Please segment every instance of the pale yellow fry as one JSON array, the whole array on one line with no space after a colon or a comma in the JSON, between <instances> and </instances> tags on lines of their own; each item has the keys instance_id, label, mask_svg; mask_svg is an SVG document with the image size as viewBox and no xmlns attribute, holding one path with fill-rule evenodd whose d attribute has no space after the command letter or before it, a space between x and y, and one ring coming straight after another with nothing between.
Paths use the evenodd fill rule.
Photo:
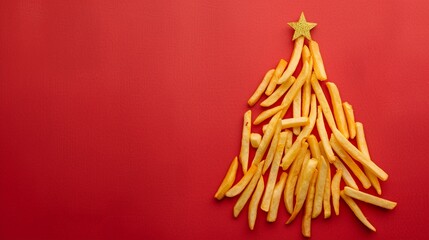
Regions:
<instances>
[{"instance_id":1,"label":"pale yellow fry","mask_svg":"<svg viewBox=\"0 0 429 240\"><path fill-rule=\"evenodd\" d=\"M311 237L311 224L312 212L314 211L314 207L313 203L315 196L315 191L316 179L318 175L318 170L316 169L313 174L311 178L310 185L307 195L307 197L305 205L305 209L303 218L302 223L302 232L303 236L307 237Z\"/></svg>"},{"instance_id":2,"label":"pale yellow fry","mask_svg":"<svg viewBox=\"0 0 429 240\"><path fill-rule=\"evenodd\" d=\"M313 158L320 159L321 155L321 153L318 142L316 138L312 133L307 139L310 148L311 154Z\"/></svg>"},{"instance_id":3,"label":"pale yellow fry","mask_svg":"<svg viewBox=\"0 0 429 240\"><path fill-rule=\"evenodd\" d=\"M292 131L288 130L286 130L284 131L288 133L285 147L285 155L286 153L291 147L293 143L293 135Z\"/></svg>"},{"instance_id":4,"label":"pale yellow fry","mask_svg":"<svg viewBox=\"0 0 429 240\"><path fill-rule=\"evenodd\" d=\"M220 200L224 197L226 192L230 189L234 182L236 177L236 174L238 166L238 159L236 156L231 163L225 176L222 182L214 196L216 199Z\"/></svg>"},{"instance_id":5,"label":"pale yellow fry","mask_svg":"<svg viewBox=\"0 0 429 240\"><path fill-rule=\"evenodd\" d=\"M353 199L347 196L344 192L345 191L341 191L340 194L341 197L346 203L354 213L357 218L367 227L373 231L376 232L376 230L374 226L369 222L363 213Z\"/></svg>"},{"instance_id":6,"label":"pale yellow fry","mask_svg":"<svg viewBox=\"0 0 429 240\"><path fill-rule=\"evenodd\" d=\"M274 69L270 69L265 75L263 79L253 94L248 101L248 105L251 106L253 106L260 98L264 92L268 85L275 71Z\"/></svg>"},{"instance_id":7,"label":"pale yellow fry","mask_svg":"<svg viewBox=\"0 0 429 240\"><path fill-rule=\"evenodd\" d=\"M242 139L241 143L241 147L239 157L243 172L244 173L248 172L247 171L249 159L249 145L251 129L251 110L249 110L245 112L243 119Z\"/></svg>"},{"instance_id":8,"label":"pale yellow fry","mask_svg":"<svg viewBox=\"0 0 429 240\"><path fill-rule=\"evenodd\" d=\"M304 142L301 146L300 151L296 159L291 166L287 180L285 189L284 194L284 198L285 206L288 212L292 214L293 208L293 200L295 187L298 179L299 174L301 170L303 162L306 157L308 145L308 143ZM307 159L310 159L309 155Z\"/></svg>"},{"instance_id":9,"label":"pale yellow fry","mask_svg":"<svg viewBox=\"0 0 429 240\"><path fill-rule=\"evenodd\" d=\"M342 147L338 142L334 136L335 135L331 134L330 143L333 149L337 154L339 157L350 169L359 180L364 188L367 189L371 186L371 184L368 178L356 163Z\"/></svg>"},{"instance_id":10,"label":"pale yellow fry","mask_svg":"<svg viewBox=\"0 0 429 240\"><path fill-rule=\"evenodd\" d=\"M308 61L311 56L310 51L307 45L304 44L302 51L302 58L303 62L306 61Z\"/></svg>"},{"instance_id":11,"label":"pale yellow fry","mask_svg":"<svg viewBox=\"0 0 429 240\"><path fill-rule=\"evenodd\" d=\"M340 189L340 183L342 175L342 170L340 169L338 169L332 180L331 190L332 192L332 200L335 214L338 216L339 214L339 207Z\"/></svg>"},{"instance_id":12,"label":"pale yellow fry","mask_svg":"<svg viewBox=\"0 0 429 240\"><path fill-rule=\"evenodd\" d=\"M344 102L343 104L343 108L347 122L349 133L350 138L353 139L354 139L356 135L355 120L354 114L352 106L348 102Z\"/></svg>"},{"instance_id":13,"label":"pale yellow fry","mask_svg":"<svg viewBox=\"0 0 429 240\"><path fill-rule=\"evenodd\" d=\"M267 88L265 92L265 94L269 96L270 95L272 94L277 84L277 81L284 71L288 62L283 59L280 59L280 60L271 79Z\"/></svg>"},{"instance_id":14,"label":"pale yellow fry","mask_svg":"<svg viewBox=\"0 0 429 240\"><path fill-rule=\"evenodd\" d=\"M360 200L373 205L388 209L394 209L398 203L388 200L375 196L365 193L345 186L344 190L345 194L352 198Z\"/></svg>"},{"instance_id":15,"label":"pale yellow fry","mask_svg":"<svg viewBox=\"0 0 429 240\"><path fill-rule=\"evenodd\" d=\"M363 166L368 168L369 169L379 178L384 181L388 179L388 174L384 171L368 158L361 152L351 143L336 129L332 129L332 131L335 137L343 148L344 149L355 159L360 162Z\"/></svg>"},{"instance_id":16,"label":"pale yellow fry","mask_svg":"<svg viewBox=\"0 0 429 240\"><path fill-rule=\"evenodd\" d=\"M348 170L342 162L338 159L333 163L336 168L342 170L342 177L347 186L349 186L353 188L358 190L359 189L355 181Z\"/></svg>"},{"instance_id":17,"label":"pale yellow fry","mask_svg":"<svg viewBox=\"0 0 429 240\"><path fill-rule=\"evenodd\" d=\"M257 218L258 206L264 190L264 180L262 175L259 180L255 190L250 200L249 204L248 221L249 227L252 231L253 230L255 225L256 219Z\"/></svg>"},{"instance_id":18,"label":"pale yellow fry","mask_svg":"<svg viewBox=\"0 0 429 240\"><path fill-rule=\"evenodd\" d=\"M313 94L312 96L311 105L311 109L309 119L309 124L304 127L301 132L297 137L295 141L291 147L285 155L282 160L282 166L283 170L286 170L292 163L295 158L299 148L303 139L308 137L313 129L316 121L317 113L317 107L316 98Z\"/></svg>"},{"instance_id":19,"label":"pale yellow fry","mask_svg":"<svg viewBox=\"0 0 429 240\"><path fill-rule=\"evenodd\" d=\"M288 65L285 71L278 81L278 84L280 84L287 80L295 71L299 62L301 55L304 43L304 37L302 36L298 38L297 38L294 43L294 48Z\"/></svg>"},{"instance_id":20,"label":"pale yellow fry","mask_svg":"<svg viewBox=\"0 0 429 240\"><path fill-rule=\"evenodd\" d=\"M342 104L341 97L339 91L337 87L334 83L330 82L327 82L326 85L328 89L331 99L334 115L338 129L348 140L349 136L349 133L345 116Z\"/></svg>"},{"instance_id":21,"label":"pale yellow fry","mask_svg":"<svg viewBox=\"0 0 429 240\"><path fill-rule=\"evenodd\" d=\"M319 173L317 179L313 207L312 218L315 218L319 216L322 210L324 193L326 181L326 177L328 172L328 168L329 166L323 156L319 156L321 157L318 159L320 167L318 169Z\"/></svg>"},{"instance_id":22,"label":"pale yellow fry","mask_svg":"<svg viewBox=\"0 0 429 240\"><path fill-rule=\"evenodd\" d=\"M240 180L240 181L236 183L233 187L228 190L225 195L228 197L232 197L236 196L242 192L251 180L257 170L257 166L256 164L252 164L252 165L249 169L243 176Z\"/></svg>"},{"instance_id":23,"label":"pale yellow fry","mask_svg":"<svg viewBox=\"0 0 429 240\"><path fill-rule=\"evenodd\" d=\"M281 127L282 131L284 129L301 126L305 126L309 124L309 118L307 117L301 117L297 118L292 118L282 119L281 122ZM268 125L264 125L263 127L263 131L264 133L266 129L268 126ZM292 144L289 146L290 147Z\"/></svg>"},{"instance_id":24,"label":"pale yellow fry","mask_svg":"<svg viewBox=\"0 0 429 240\"><path fill-rule=\"evenodd\" d=\"M260 162L266 151L272 139L275 129L276 125L279 124L280 114L281 113L278 113L271 119L267 129L265 133L262 138L261 142L256 151L254 158L252 162L256 164Z\"/></svg>"},{"instance_id":25,"label":"pale yellow fry","mask_svg":"<svg viewBox=\"0 0 429 240\"><path fill-rule=\"evenodd\" d=\"M262 137L259 133L251 133L250 138L250 142L253 148L257 148L259 145L261 141Z\"/></svg>"},{"instance_id":26,"label":"pale yellow fry","mask_svg":"<svg viewBox=\"0 0 429 240\"><path fill-rule=\"evenodd\" d=\"M270 166L274 157L276 150L279 138L280 137L281 127L280 123L278 121L278 124L276 125L274 134L265 160L265 164L263 170L263 174L265 174L265 173Z\"/></svg>"},{"instance_id":27,"label":"pale yellow fry","mask_svg":"<svg viewBox=\"0 0 429 240\"><path fill-rule=\"evenodd\" d=\"M295 218L302 208L307 195L308 189L310 184L311 178L312 177L317 165L317 160L315 159L310 159L303 173L303 180L299 189L298 190L296 197L296 201L293 212L292 213L290 217L287 221L286 224L288 224L292 222Z\"/></svg>"},{"instance_id":28,"label":"pale yellow fry","mask_svg":"<svg viewBox=\"0 0 429 240\"><path fill-rule=\"evenodd\" d=\"M296 80L296 78L292 76L287 80L287 81L282 84L266 99L261 103L261 106L266 107L268 107L272 105L277 102L280 97L284 95L287 91L293 84Z\"/></svg>"},{"instance_id":29,"label":"pale yellow fry","mask_svg":"<svg viewBox=\"0 0 429 240\"><path fill-rule=\"evenodd\" d=\"M317 97L318 102L319 102L323 112L328 124L331 129L336 129L336 124L334 119L333 114L330 108L327 100L325 95L324 94L319 82L315 76L314 73L311 78L311 83L313 90L315 93Z\"/></svg>"},{"instance_id":30,"label":"pale yellow fry","mask_svg":"<svg viewBox=\"0 0 429 240\"><path fill-rule=\"evenodd\" d=\"M300 174L303 173L306 166L307 166L308 162L311 158L310 155L311 155L309 150L307 150L301 168L300 173L298 176L298 178L294 192L295 197L297 193L300 188L302 182L302 178L303 174Z\"/></svg>"},{"instance_id":31,"label":"pale yellow fry","mask_svg":"<svg viewBox=\"0 0 429 240\"><path fill-rule=\"evenodd\" d=\"M234 204L233 213L234 217L238 217L238 216L251 196L256 186L259 179L260 179L262 172L262 168L264 163L262 160L258 165L257 170L252 179L246 187L242 194L240 196L235 205Z\"/></svg>"},{"instance_id":32,"label":"pale yellow fry","mask_svg":"<svg viewBox=\"0 0 429 240\"><path fill-rule=\"evenodd\" d=\"M323 117L322 111L320 105L318 108L318 115L316 124L317 126L317 130L319 134L319 136L322 142L323 148L329 162L332 163L334 160L335 162L335 156L331 147L325 126L324 122Z\"/></svg>"},{"instance_id":33,"label":"pale yellow fry","mask_svg":"<svg viewBox=\"0 0 429 240\"><path fill-rule=\"evenodd\" d=\"M266 212L269 210L272 196L278 173L281 158L284 150L286 138L287 134L285 132L281 132L280 134L279 141L277 146L276 151L267 182L267 184L261 205L261 209Z\"/></svg>"},{"instance_id":34,"label":"pale yellow fry","mask_svg":"<svg viewBox=\"0 0 429 240\"><path fill-rule=\"evenodd\" d=\"M279 181L276 183L272 197L268 214L267 215L267 221L270 222L275 222L277 218L279 205L280 203L281 197L285 184L287 177L287 173L283 172L280 177Z\"/></svg>"},{"instance_id":35,"label":"pale yellow fry","mask_svg":"<svg viewBox=\"0 0 429 240\"><path fill-rule=\"evenodd\" d=\"M318 79L323 81L327 79L327 77L324 66L322 58L320 52L319 46L317 42L313 40L311 40L310 42L309 40L309 45L310 51L314 61L314 70Z\"/></svg>"},{"instance_id":36,"label":"pale yellow fry","mask_svg":"<svg viewBox=\"0 0 429 240\"><path fill-rule=\"evenodd\" d=\"M254 121L253 124L256 125L260 124L262 122L271 117L277 113L279 113L283 108L284 110L285 106L281 105L275 107L264 111L260 113Z\"/></svg>"},{"instance_id":37,"label":"pale yellow fry","mask_svg":"<svg viewBox=\"0 0 429 240\"><path fill-rule=\"evenodd\" d=\"M293 101L293 116L294 118L298 118L301 117L301 89L296 95ZM293 128L293 132L296 136L297 135L300 133L300 127L295 127Z\"/></svg>"},{"instance_id":38,"label":"pale yellow fry","mask_svg":"<svg viewBox=\"0 0 429 240\"><path fill-rule=\"evenodd\" d=\"M324 197L323 201L324 215L325 220L331 216L331 209L330 200L331 196L329 186L330 188L331 182L331 171L329 166L325 184ZM329 162L326 163L329 164ZM327 161L326 159L325 161Z\"/></svg>"},{"instance_id":39,"label":"pale yellow fry","mask_svg":"<svg viewBox=\"0 0 429 240\"><path fill-rule=\"evenodd\" d=\"M357 145L359 150L369 159L371 159L367 145L364 131L363 124L359 122L356 122L356 133L357 131L356 139ZM368 169L364 168L365 173L375 190L376 190L377 194L381 195L382 191L381 192L381 187L377 177Z\"/></svg>"}]
</instances>

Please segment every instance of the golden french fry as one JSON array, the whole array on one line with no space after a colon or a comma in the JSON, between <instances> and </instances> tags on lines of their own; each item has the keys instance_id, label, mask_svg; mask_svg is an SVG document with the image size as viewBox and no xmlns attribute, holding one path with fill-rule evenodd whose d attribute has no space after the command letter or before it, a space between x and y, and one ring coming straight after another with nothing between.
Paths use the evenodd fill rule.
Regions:
<instances>
[{"instance_id":1,"label":"golden french fry","mask_svg":"<svg viewBox=\"0 0 429 240\"><path fill-rule=\"evenodd\" d=\"M309 64L310 68L310 74L307 75L305 82L302 88L302 116L307 117L309 114L310 109L311 93L311 81L310 83L311 75L311 71L313 67L313 61L311 57L310 58Z\"/></svg>"},{"instance_id":2,"label":"golden french fry","mask_svg":"<svg viewBox=\"0 0 429 240\"><path fill-rule=\"evenodd\" d=\"M307 45L304 44L302 51L302 57L301 57L303 61L304 63L304 61L308 61L311 56L310 51Z\"/></svg>"},{"instance_id":3,"label":"golden french fry","mask_svg":"<svg viewBox=\"0 0 429 240\"><path fill-rule=\"evenodd\" d=\"M228 197L232 197L236 196L242 192L251 180L257 170L257 166L256 164L252 164L252 165L249 169L243 176L240 180L240 181L236 183L233 187L228 190L225 194Z\"/></svg>"},{"instance_id":4,"label":"golden french fry","mask_svg":"<svg viewBox=\"0 0 429 240\"><path fill-rule=\"evenodd\" d=\"M348 102L344 102L343 104L343 108L347 122L349 133L350 138L353 139L355 138L356 134L355 121L354 114L352 106Z\"/></svg>"},{"instance_id":5,"label":"golden french fry","mask_svg":"<svg viewBox=\"0 0 429 240\"><path fill-rule=\"evenodd\" d=\"M282 166L283 170L286 170L292 163L296 156L300 146L303 139L309 136L314 127L316 121L317 113L316 98L313 94L312 96L311 105L311 109L309 119L309 124L304 127L300 133L291 147L285 155L282 160Z\"/></svg>"},{"instance_id":6,"label":"golden french fry","mask_svg":"<svg viewBox=\"0 0 429 240\"><path fill-rule=\"evenodd\" d=\"M231 163L229 168L222 182L214 196L216 199L220 200L224 197L226 192L230 189L234 182L236 177L236 174L238 166L238 159L236 156Z\"/></svg>"},{"instance_id":7,"label":"golden french fry","mask_svg":"<svg viewBox=\"0 0 429 240\"><path fill-rule=\"evenodd\" d=\"M335 84L331 82L327 82L326 85L328 89L331 99L334 115L338 129L348 140L349 136L349 132L348 130L346 118L344 112L341 99L338 88Z\"/></svg>"},{"instance_id":8,"label":"golden french fry","mask_svg":"<svg viewBox=\"0 0 429 240\"><path fill-rule=\"evenodd\" d=\"M265 75L262 81L256 90L253 94L248 101L248 105L251 106L253 106L260 98L264 92L268 85L275 71L274 69L270 69Z\"/></svg>"},{"instance_id":9,"label":"golden french fry","mask_svg":"<svg viewBox=\"0 0 429 240\"><path fill-rule=\"evenodd\" d=\"M376 230L374 226L369 222L353 199L347 196L344 192L345 191L341 191L340 194L341 197L346 203L354 213L357 218L367 227L373 231L375 232Z\"/></svg>"},{"instance_id":10,"label":"golden french fry","mask_svg":"<svg viewBox=\"0 0 429 240\"><path fill-rule=\"evenodd\" d=\"M293 101L293 116L294 118L298 118L301 117L301 89L296 95ZM300 127L295 127L293 128L293 132L296 136L297 135L300 133Z\"/></svg>"},{"instance_id":11,"label":"golden french fry","mask_svg":"<svg viewBox=\"0 0 429 240\"><path fill-rule=\"evenodd\" d=\"M307 139L310 148L311 154L313 158L320 159L321 153L318 142L316 138L312 133Z\"/></svg>"},{"instance_id":12,"label":"golden french fry","mask_svg":"<svg viewBox=\"0 0 429 240\"><path fill-rule=\"evenodd\" d=\"M271 79L267 88L265 92L266 95L270 96L273 92L277 84L278 79L282 74L286 67L287 63L288 62L283 59L280 59L280 60Z\"/></svg>"},{"instance_id":13,"label":"golden french fry","mask_svg":"<svg viewBox=\"0 0 429 240\"><path fill-rule=\"evenodd\" d=\"M359 189L355 181L348 170L344 165L339 159L336 159L338 160L333 163L336 168L337 169L341 169L342 171L342 177L347 186L349 186L353 188L358 190Z\"/></svg>"},{"instance_id":14,"label":"golden french fry","mask_svg":"<svg viewBox=\"0 0 429 240\"><path fill-rule=\"evenodd\" d=\"M324 194L325 187L326 181L326 177L328 172L328 168L329 166L323 156L319 156L321 157L318 159L320 167L318 169L319 173L317 179L316 185L315 192L313 207L312 218L315 218L319 216L322 210Z\"/></svg>"},{"instance_id":15,"label":"golden french fry","mask_svg":"<svg viewBox=\"0 0 429 240\"><path fill-rule=\"evenodd\" d=\"M262 160L258 165L256 171L251 180L243 192L240 196L235 205L234 204L233 213L234 217L238 217L238 216L245 205L251 196L257 184L257 183L261 176L264 163Z\"/></svg>"},{"instance_id":16,"label":"golden french fry","mask_svg":"<svg viewBox=\"0 0 429 240\"><path fill-rule=\"evenodd\" d=\"M315 93L317 97L317 99L320 104L322 108L323 113L331 130L335 128L336 130L336 126L332 111L331 110L325 95L324 94L319 82L316 77L314 73L311 77L311 83L313 90Z\"/></svg>"},{"instance_id":17,"label":"golden french fry","mask_svg":"<svg viewBox=\"0 0 429 240\"><path fill-rule=\"evenodd\" d=\"M263 170L263 174L265 174L265 173L270 166L274 157L274 155L276 151L277 146L280 135L281 129L281 125L278 123L275 128L275 130L267 155L265 160L265 164Z\"/></svg>"},{"instance_id":18,"label":"golden french fry","mask_svg":"<svg viewBox=\"0 0 429 240\"><path fill-rule=\"evenodd\" d=\"M309 124L309 118L307 117L299 117L297 118L292 118L282 119L281 122L281 130L294 127L298 127L305 126ZM264 125L263 127L263 131L264 133L268 125Z\"/></svg>"},{"instance_id":19,"label":"golden french fry","mask_svg":"<svg viewBox=\"0 0 429 240\"><path fill-rule=\"evenodd\" d=\"M262 122L271 117L286 107L282 105L280 105L275 107L264 111L260 113L254 121L253 124L256 125L260 124Z\"/></svg>"},{"instance_id":20,"label":"golden french fry","mask_svg":"<svg viewBox=\"0 0 429 240\"><path fill-rule=\"evenodd\" d=\"M299 173L300 173L304 159L305 159L307 153L308 143L304 142L301 146L298 156L296 157L296 161L294 161L289 172L289 176L288 176L284 193L284 198L285 206L288 212L292 214L293 208L293 201L295 186L297 182ZM308 155L308 159L310 159L309 157Z\"/></svg>"},{"instance_id":21,"label":"golden french fry","mask_svg":"<svg viewBox=\"0 0 429 240\"><path fill-rule=\"evenodd\" d=\"M245 112L244 116L242 133L242 137L240 153L239 158L242 166L243 174L247 172L249 157L249 145L251 129L251 110L249 110Z\"/></svg>"},{"instance_id":22,"label":"golden french fry","mask_svg":"<svg viewBox=\"0 0 429 240\"><path fill-rule=\"evenodd\" d=\"M364 188L367 189L371 186L371 184L367 177L357 164L355 162L341 146L336 139L333 134L331 134L330 143L333 149L337 154L339 157L350 169L359 180Z\"/></svg>"},{"instance_id":23,"label":"golden french fry","mask_svg":"<svg viewBox=\"0 0 429 240\"><path fill-rule=\"evenodd\" d=\"M279 182L275 185L271 201L269 211L267 215L267 221L270 222L275 222L277 218L278 213L278 209L280 202L281 197L281 193L282 193L284 188L287 176L287 173L283 171L280 177Z\"/></svg>"},{"instance_id":24,"label":"golden french fry","mask_svg":"<svg viewBox=\"0 0 429 240\"><path fill-rule=\"evenodd\" d=\"M328 166L328 171L325 183L324 197L323 199L324 217L325 219L330 217L331 215L331 209L330 200L331 196L329 186L330 188L331 182L331 171L329 165ZM329 164L329 162L326 163ZM326 159L325 161L327 161Z\"/></svg>"},{"instance_id":25,"label":"golden french fry","mask_svg":"<svg viewBox=\"0 0 429 240\"><path fill-rule=\"evenodd\" d=\"M256 133L251 133L250 136L250 142L253 148L257 148L259 145L261 141L262 137L260 134Z\"/></svg>"},{"instance_id":26,"label":"golden french fry","mask_svg":"<svg viewBox=\"0 0 429 240\"><path fill-rule=\"evenodd\" d=\"M358 148L368 159L371 159L369 153L366 141L365 136L363 125L362 123L358 122L356 122L356 132L357 132L356 136L356 140ZM364 168L365 173L374 188L379 195L381 195L381 187L377 177L368 169Z\"/></svg>"},{"instance_id":27,"label":"golden french fry","mask_svg":"<svg viewBox=\"0 0 429 240\"><path fill-rule=\"evenodd\" d=\"M264 180L262 175L259 180L255 190L253 194L249 203L248 221L249 227L252 231L253 230L255 225L257 214L259 202L262 196L264 189Z\"/></svg>"},{"instance_id":28,"label":"golden french fry","mask_svg":"<svg viewBox=\"0 0 429 240\"><path fill-rule=\"evenodd\" d=\"M320 139L321 139L325 154L327 155L327 159L331 164L334 160L335 162L335 156L332 150L324 123L322 111L320 105L318 108L318 115L316 124L317 126L317 130L319 134Z\"/></svg>"},{"instance_id":29,"label":"golden french fry","mask_svg":"<svg viewBox=\"0 0 429 240\"><path fill-rule=\"evenodd\" d=\"M356 190L349 187L345 187L344 189L344 193L350 197L360 200L373 205L388 209L390 209L390 210L395 208L397 204L396 202L391 201L375 196Z\"/></svg>"},{"instance_id":30,"label":"golden french fry","mask_svg":"<svg viewBox=\"0 0 429 240\"><path fill-rule=\"evenodd\" d=\"M340 182L342 175L342 170L340 169L338 169L332 180L331 190L332 192L332 200L335 214L338 216L339 214L339 207L340 189Z\"/></svg>"},{"instance_id":31,"label":"golden french fry","mask_svg":"<svg viewBox=\"0 0 429 240\"><path fill-rule=\"evenodd\" d=\"M282 113L278 113L271 119L267 129L265 133L262 138L261 142L256 151L254 158L252 162L255 164L259 163L264 155L268 147L268 146L272 139L276 125L279 124L280 114Z\"/></svg>"},{"instance_id":32,"label":"golden french fry","mask_svg":"<svg viewBox=\"0 0 429 240\"><path fill-rule=\"evenodd\" d=\"M288 224L292 222L295 218L302 208L307 195L307 194L311 179L318 163L316 159L310 159L303 173L303 180L296 196L296 201L294 209L290 217L287 221L286 224Z\"/></svg>"},{"instance_id":33,"label":"golden french fry","mask_svg":"<svg viewBox=\"0 0 429 240\"><path fill-rule=\"evenodd\" d=\"M292 131L288 130L286 130L284 131L288 133L286 141L285 150L285 155L286 153L291 147L293 143L293 135Z\"/></svg>"},{"instance_id":34,"label":"golden french fry","mask_svg":"<svg viewBox=\"0 0 429 240\"><path fill-rule=\"evenodd\" d=\"M285 132L281 132L280 135L279 140L274 158L270 171L268 178L265 192L262 201L261 205L261 209L266 212L269 210L274 187L277 177L281 158L284 150L286 138L287 134Z\"/></svg>"},{"instance_id":35,"label":"golden french fry","mask_svg":"<svg viewBox=\"0 0 429 240\"><path fill-rule=\"evenodd\" d=\"M319 46L317 42L313 40L312 40L310 41L309 42L309 46L312 58L313 58L314 64L314 70L318 79L323 81L327 79L327 77L324 66L322 58L320 52Z\"/></svg>"},{"instance_id":36,"label":"golden french fry","mask_svg":"<svg viewBox=\"0 0 429 240\"><path fill-rule=\"evenodd\" d=\"M309 190L308 189L307 197L305 205L305 209L303 218L302 223L302 232L303 236L307 237L311 237L311 223L312 213L314 209L312 208L314 207L313 202L315 195L315 191L316 179L318 175L318 170L316 169L313 174L311 178Z\"/></svg>"},{"instance_id":37,"label":"golden french fry","mask_svg":"<svg viewBox=\"0 0 429 240\"><path fill-rule=\"evenodd\" d=\"M278 81L278 84L281 84L289 78L290 78L295 71L300 59L304 43L304 37L302 36L298 38L297 38L294 43L294 48L288 65L285 71Z\"/></svg>"},{"instance_id":38,"label":"golden french fry","mask_svg":"<svg viewBox=\"0 0 429 240\"><path fill-rule=\"evenodd\" d=\"M261 106L266 107L268 107L272 105L277 102L277 100L287 92L287 91L293 84L296 80L295 77L291 76L287 81L282 84L266 99L261 103Z\"/></svg>"},{"instance_id":39,"label":"golden french fry","mask_svg":"<svg viewBox=\"0 0 429 240\"><path fill-rule=\"evenodd\" d=\"M311 155L309 150L307 150L305 155L304 158L301 168L299 172L298 178L294 192L295 197L296 196L301 186L301 184L303 180L302 178L304 170L307 165L309 160L311 159L310 155ZM294 210L292 208L292 211L290 213Z\"/></svg>"},{"instance_id":40,"label":"golden french fry","mask_svg":"<svg viewBox=\"0 0 429 240\"><path fill-rule=\"evenodd\" d=\"M332 131L335 137L343 148L344 149L355 159L360 162L363 166L368 168L370 170L379 178L384 181L388 179L388 174L384 171L368 158L361 152L351 143L336 129L332 129Z\"/></svg>"}]
</instances>

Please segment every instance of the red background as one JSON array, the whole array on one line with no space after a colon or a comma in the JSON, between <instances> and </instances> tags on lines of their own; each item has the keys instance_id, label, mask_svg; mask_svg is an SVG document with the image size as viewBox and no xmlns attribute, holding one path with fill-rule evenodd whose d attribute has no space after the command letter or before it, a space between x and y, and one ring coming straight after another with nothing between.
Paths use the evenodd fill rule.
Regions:
<instances>
[{"instance_id":1,"label":"red background","mask_svg":"<svg viewBox=\"0 0 429 240\"><path fill-rule=\"evenodd\" d=\"M213 196L231 160L239 151L243 113L247 109L246 102L268 69L274 67L280 58L289 59L292 48L292 31L287 22L298 20L299 14L304 10L308 21L319 23L311 35L319 42L329 79L337 84L344 100L353 104L357 120L364 123L371 156L390 176L387 182L382 183L383 196L398 202L396 210L386 211L363 204L359 204L366 215L377 229L375 234L367 230L342 202L340 216L313 221L312 235L315 240L331 237L354 239L422 239L426 236L428 216L427 165L429 106L426 94L429 89L428 51L429 19L427 1L288 1L53 1L0 1L0 239L288 239L301 238L300 216L290 227L283 224L288 217L282 204L278 221L269 225L261 211L253 233L247 227L247 207L237 220L232 217L233 200L215 201Z\"/></svg>"}]
</instances>

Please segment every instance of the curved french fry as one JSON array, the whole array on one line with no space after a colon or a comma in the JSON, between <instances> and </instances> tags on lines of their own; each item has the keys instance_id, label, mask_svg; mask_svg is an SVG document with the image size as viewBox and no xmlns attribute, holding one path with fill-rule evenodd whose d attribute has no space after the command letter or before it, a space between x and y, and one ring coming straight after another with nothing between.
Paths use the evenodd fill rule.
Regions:
<instances>
[{"instance_id":1,"label":"curved french fry","mask_svg":"<svg viewBox=\"0 0 429 240\"><path fill-rule=\"evenodd\" d=\"M220 200L224 197L226 192L230 189L234 182L236 177L236 174L238 166L238 159L236 156L231 163L229 168L222 182L214 196L216 199Z\"/></svg>"},{"instance_id":2,"label":"curved french fry","mask_svg":"<svg viewBox=\"0 0 429 240\"><path fill-rule=\"evenodd\" d=\"M249 169L240 180L240 181L230 189L227 191L225 195L228 197L232 197L236 196L242 192L251 180L254 175L255 174L257 169L257 165L253 164L252 165Z\"/></svg>"},{"instance_id":3,"label":"curved french fry","mask_svg":"<svg viewBox=\"0 0 429 240\"><path fill-rule=\"evenodd\" d=\"M342 170L340 169L338 169L332 180L331 190L332 192L332 200L335 214L338 216L339 214L339 207L340 189L340 182L342 175Z\"/></svg>"},{"instance_id":4,"label":"curved french fry","mask_svg":"<svg viewBox=\"0 0 429 240\"><path fill-rule=\"evenodd\" d=\"M294 48L288 65L285 71L278 81L278 84L282 84L284 82L289 78L290 78L295 71L299 62L301 55L304 43L304 37L302 36L298 38L297 38L294 43Z\"/></svg>"},{"instance_id":5,"label":"curved french fry","mask_svg":"<svg viewBox=\"0 0 429 240\"><path fill-rule=\"evenodd\" d=\"M238 217L238 216L251 196L254 190L261 175L264 163L262 160L258 165L256 171L251 180L243 192L240 196L235 205L234 204L233 213L234 217Z\"/></svg>"},{"instance_id":6,"label":"curved french fry","mask_svg":"<svg viewBox=\"0 0 429 240\"><path fill-rule=\"evenodd\" d=\"M356 131L354 114L352 106L348 102L344 102L343 104L343 108L347 122L349 133L350 138L353 139L354 139L356 135Z\"/></svg>"},{"instance_id":7,"label":"curved french fry","mask_svg":"<svg viewBox=\"0 0 429 240\"><path fill-rule=\"evenodd\" d=\"M346 203L354 213L357 218L367 227L371 230L375 232L376 232L376 230L374 226L369 222L363 213L353 199L348 196L343 192L345 191L341 191L340 194L341 197Z\"/></svg>"},{"instance_id":8,"label":"curved french fry","mask_svg":"<svg viewBox=\"0 0 429 240\"><path fill-rule=\"evenodd\" d=\"M249 205L248 220L249 227L252 231L253 230L255 225L257 214L259 202L262 196L264 189L264 180L262 175L259 180L255 190L251 198Z\"/></svg>"},{"instance_id":9,"label":"curved french fry","mask_svg":"<svg viewBox=\"0 0 429 240\"><path fill-rule=\"evenodd\" d=\"M249 145L251 129L251 110L249 110L245 112L244 116L242 133L242 137L240 153L239 158L242 166L243 174L247 172L249 157Z\"/></svg>"},{"instance_id":10,"label":"curved french fry","mask_svg":"<svg viewBox=\"0 0 429 240\"><path fill-rule=\"evenodd\" d=\"M268 85L275 71L274 69L270 69L265 75L262 81L253 94L248 101L248 105L251 106L253 106L260 98L264 92Z\"/></svg>"}]
</instances>

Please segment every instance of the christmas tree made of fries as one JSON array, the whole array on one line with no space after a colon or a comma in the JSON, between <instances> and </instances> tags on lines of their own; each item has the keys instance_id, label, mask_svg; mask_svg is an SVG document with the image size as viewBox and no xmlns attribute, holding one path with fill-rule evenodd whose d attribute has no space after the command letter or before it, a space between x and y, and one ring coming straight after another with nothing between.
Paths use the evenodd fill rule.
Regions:
<instances>
[{"instance_id":1,"label":"christmas tree made of fries","mask_svg":"<svg viewBox=\"0 0 429 240\"><path fill-rule=\"evenodd\" d=\"M354 200L355 199L389 209L394 209L396 203L360 191L352 174L359 180L365 190L372 186L380 196L381 190L379 180L386 181L389 176L371 160L366 143L362 122L355 122L352 106L346 102L342 102L337 86L331 82L326 82L331 101L331 107L323 92L321 85L327 78L318 43L311 39L310 30L315 27L316 23L307 22L302 12L298 22L288 23L295 31L293 36L294 46L289 63L281 59L275 69L269 70L248 102L251 107L258 102L264 92L267 97L259 104L267 109L258 115L252 124L257 125L267 121L263 128L263 134L251 133L251 109L244 114L241 148L239 158L235 157L214 197L220 201L224 196L231 197L239 196L232 212L236 218L249 200L248 221L249 226L253 231L259 207L267 214L267 222L275 222L282 196L287 211L290 216L286 223L291 223L302 209L304 213L302 220L302 234L309 238L311 234L311 219L317 217L323 212L324 218L331 217L331 201L335 214L339 214L340 196L365 226L374 231L376 230L366 218ZM256 147L256 152L249 168L249 146ZM244 175L240 180L235 183L239 161ZM296 78L293 76L300 60L303 67ZM325 119L332 133L329 137L323 120ZM290 108L294 117L283 119ZM336 172L331 179L331 164L336 168ZM344 189L340 190L341 178L345 183ZM348 140L356 138L356 146ZM279 106L271 107L282 98ZM319 136L320 142L313 133ZM308 47L304 42L308 39Z\"/></svg>"}]
</instances>

